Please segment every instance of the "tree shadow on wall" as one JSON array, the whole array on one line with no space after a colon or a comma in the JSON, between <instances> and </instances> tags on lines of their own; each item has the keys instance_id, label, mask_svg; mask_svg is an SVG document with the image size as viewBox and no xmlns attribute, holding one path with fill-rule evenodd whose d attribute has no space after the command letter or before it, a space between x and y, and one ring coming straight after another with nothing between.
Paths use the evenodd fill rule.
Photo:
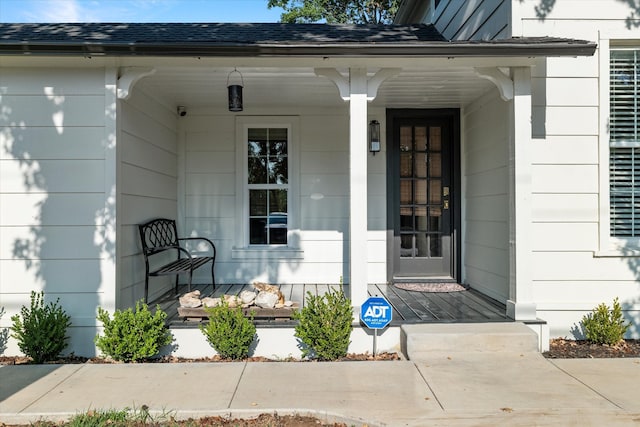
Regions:
<instances>
[{"instance_id":1,"label":"tree shadow on wall","mask_svg":"<svg viewBox=\"0 0 640 427\"><path fill-rule=\"evenodd\" d=\"M72 326L69 331L71 348L89 351L94 348L92 339L96 332L96 308L101 302L100 293L106 293L108 300L116 298L108 293L112 286L104 280L116 275L103 271L103 263L113 264L115 256L115 241L110 237L114 231L109 226L114 223L114 188L105 191L105 152L112 148L113 136L105 136L104 127L99 125L92 127L83 126L87 116L85 108L93 111L87 103L100 103L107 119L115 117L115 104L104 110L104 100L62 95L64 88L60 74L52 73L41 80L33 81L29 91L39 92L26 97L3 95L0 113L0 137L3 163L2 178L3 217L1 226L6 240L13 242L1 250L12 251L0 255L10 283L3 283L4 293L8 290L15 295L7 309L9 316L18 313L21 305L28 305L30 291L44 291L46 300L60 299L60 304L71 317Z\"/></svg>"},{"instance_id":2,"label":"tree shadow on wall","mask_svg":"<svg viewBox=\"0 0 640 427\"><path fill-rule=\"evenodd\" d=\"M625 19L625 24L628 30L629 29L640 27L640 0L618 0L618 2L623 3L630 9L630 13ZM537 16L539 19L544 21L552 11L556 3L556 0L538 0L539 2L534 8ZM521 4L527 0L520 0ZM589 1L585 1L585 6Z\"/></svg>"}]
</instances>

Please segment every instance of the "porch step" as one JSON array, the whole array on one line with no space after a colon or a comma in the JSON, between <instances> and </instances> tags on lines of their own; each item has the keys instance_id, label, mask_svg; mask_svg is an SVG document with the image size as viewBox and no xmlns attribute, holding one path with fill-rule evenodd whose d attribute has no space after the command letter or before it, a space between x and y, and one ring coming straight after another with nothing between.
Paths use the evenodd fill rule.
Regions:
<instances>
[{"instance_id":1,"label":"porch step","mask_svg":"<svg viewBox=\"0 0 640 427\"><path fill-rule=\"evenodd\" d=\"M401 326L401 350L409 360L425 360L430 354L441 353L480 352L538 352L538 334L524 324L515 322L496 322L492 323L413 324Z\"/></svg>"}]
</instances>

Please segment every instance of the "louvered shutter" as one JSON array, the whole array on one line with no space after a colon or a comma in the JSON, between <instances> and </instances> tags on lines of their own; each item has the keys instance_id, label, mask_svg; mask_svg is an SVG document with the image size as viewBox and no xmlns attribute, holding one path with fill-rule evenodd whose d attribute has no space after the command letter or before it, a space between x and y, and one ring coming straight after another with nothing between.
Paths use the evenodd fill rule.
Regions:
<instances>
[{"instance_id":1,"label":"louvered shutter","mask_svg":"<svg viewBox=\"0 0 640 427\"><path fill-rule=\"evenodd\" d=\"M640 86L639 80L640 68L640 50L612 50L610 59L610 219L610 232L612 236L623 237L640 236L640 140L639 136Z\"/></svg>"}]
</instances>

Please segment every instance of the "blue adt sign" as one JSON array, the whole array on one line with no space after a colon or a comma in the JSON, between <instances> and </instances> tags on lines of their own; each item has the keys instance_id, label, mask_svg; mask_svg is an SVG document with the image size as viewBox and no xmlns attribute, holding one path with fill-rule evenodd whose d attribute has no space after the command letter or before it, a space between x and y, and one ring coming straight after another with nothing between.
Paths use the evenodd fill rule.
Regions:
<instances>
[{"instance_id":1,"label":"blue adt sign","mask_svg":"<svg viewBox=\"0 0 640 427\"><path fill-rule=\"evenodd\" d=\"M361 309L360 317L363 323L370 329L383 329L392 321L392 308L388 301L383 297L370 297L362 304Z\"/></svg>"}]
</instances>

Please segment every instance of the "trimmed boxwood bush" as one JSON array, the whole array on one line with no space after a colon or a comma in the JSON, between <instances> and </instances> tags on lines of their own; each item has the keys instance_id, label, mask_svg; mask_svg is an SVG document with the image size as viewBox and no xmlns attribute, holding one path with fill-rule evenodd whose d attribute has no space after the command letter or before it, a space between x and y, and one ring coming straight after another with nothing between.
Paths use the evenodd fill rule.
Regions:
<instances>
[{"instance_id":1,"label":"trimmed boxwood bush","mask_svg":"<svg viewBox=\"0 0 640 427\"><path fill-rule=\"evenodd\" d=\"M118 361L135 362L155 356L159 353L161 347L170 344L173 340L173 336L165 325L166 313L157 306L154 315L149 311L148 306L141 301L137 301L135 310L129 308L123 311L116 310L112 319L107 311L99 307L97 319L103 323L104 329L104 335L95 337L96 346L106 355Z\"/></svg>"}]
</instances>

